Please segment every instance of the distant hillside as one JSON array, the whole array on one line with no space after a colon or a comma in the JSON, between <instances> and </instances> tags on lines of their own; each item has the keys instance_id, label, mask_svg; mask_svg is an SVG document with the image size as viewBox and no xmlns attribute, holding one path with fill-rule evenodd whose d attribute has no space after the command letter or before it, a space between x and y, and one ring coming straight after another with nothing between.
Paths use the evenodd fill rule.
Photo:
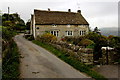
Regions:
<instances>
[{"instance_id":1,"label":"distant hillside","mask_svg":"<svg viewBox=\"0 0 120 80\"><path fill-rule=\"evenodd\" d=\"M104 27L106 28L100 28L102 35L108 36L111 35L118 36L118 28L116 27L106 27L108 28Z\"/></svg>"}]
</instances>

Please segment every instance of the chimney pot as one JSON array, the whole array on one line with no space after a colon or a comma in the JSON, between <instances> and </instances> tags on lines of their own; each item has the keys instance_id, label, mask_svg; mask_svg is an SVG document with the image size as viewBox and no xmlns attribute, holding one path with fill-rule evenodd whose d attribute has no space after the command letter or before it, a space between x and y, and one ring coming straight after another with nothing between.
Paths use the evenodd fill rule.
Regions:
<instances>
[{"instance_id":1,"label":"chimney pot","mask_svg":"<svg viewBox=\"0 0 120 80\"><path fill-rule=\"evenodd\" d=\"M76 11L79 13L81 13L81 10Z\"/></svg>"},{"instance_id":2,"label":"chimney pot","mask_svg":"<svg viewBox=\"0 0 120 80\"><path fill-rule=\"evenodd\" d=\"M71 12L71 9L68 9L68 12Z\"/></svg>"},{"instance_id":3,"label":"chimney pot","mask_svg":"<svg viewBox=\"0 0 120 80\"><path fill-rule=\"evenodd\" d=\"M48 8L48 11L50 11L50 8Z\"/></svg>"}]
</instances>

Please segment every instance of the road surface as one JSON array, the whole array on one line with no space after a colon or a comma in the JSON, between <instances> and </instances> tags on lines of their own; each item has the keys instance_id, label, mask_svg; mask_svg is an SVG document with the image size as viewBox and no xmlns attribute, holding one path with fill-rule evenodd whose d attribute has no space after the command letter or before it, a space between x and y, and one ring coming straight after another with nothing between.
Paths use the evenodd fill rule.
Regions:
<instances>
[{"instance_id":1,"label":"road surface","mask_svg":"<svg viewBox=\"0 0 120 80\"><path fill-rule=\"evenodd\" d=\"M15 36L14 40L15 40L19 48L20 54L21 54L20 63L21 61L20 66L20 71L21 73L20 77L23 78L91 78L82 73L78 71L66 63L61 60L51 53L44 49L36 45L22 37L22 35L18 35L16 36Z\"/></svg>"},{"instance_id":2,"label":"road surface","mask_svg":"<svg viewBox=\"0 0 120 80\"><path fill-rule=\"evenodd\" d=\"M99 67L95 67L94 70L102 75L107 78L111 78L109 79L113 78L116 79L114 78L119 78L119 80L120 80L120 66L118 65L102 65Z\"/></svg>"}]
</instances>

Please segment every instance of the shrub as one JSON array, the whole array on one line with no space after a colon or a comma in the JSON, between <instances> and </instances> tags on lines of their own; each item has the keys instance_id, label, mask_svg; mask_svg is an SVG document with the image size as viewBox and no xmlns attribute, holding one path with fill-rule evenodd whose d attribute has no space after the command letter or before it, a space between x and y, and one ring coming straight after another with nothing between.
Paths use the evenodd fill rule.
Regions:
<instances>
[{"instance_id":1,"label":"shrub","mask_svg":"<svg viewBox=\"0 0 120 80\"><path fill-rule=\"evenodd\" d=\"M2 27L2 38L5 40L11 40L13 36L14 37L17 33L16 32L12 30L8 30L8 28L4 27Z\"/></svg>"},{"instance_id":2,"label":"shrub","mask_svg":"<svg viewBox=\"0 0 120 80\"><path fill-rule=\"evenodd\" d=\"M66 37L65 36L64 41L71 43L73 43L74 37Z\"/></svg>"},{"instance_id":3,"label":"shrub","mask_svg":"<svg viewBox=\"0 0 120 80\"><path fill-rule=\"evenodd\" d=\"M19 59L19 55L20 57L18 50L17 44L13 41L12 42L11 41L6 49L6 51L3 51L2 55L3 54L4 54L2 64L2 76L3 80L5 79L8 80L6 79L10 80L12 78L16 78L14 79L19 78L20 73L19 70L19 62L20 64Z\"/></svg>"},{"instance_id":4,"label":"shrub","mask_svg":"<svg viewBox=\"0 0 120 80\"><path fill-rule=\"evenodd\" d=\"M79 42L83 39L85 39L85 36L81 36L79 37L66 37L64 38L66 42L72 43L73 44L78 45Z\"/></svg>"},{"instance_id":5,"label":"shrub","mask_svg":"<svg viewBox=\"0 0 120 80\"><path fill-rule=\"evenodd\" d=\"M33 39L34 41L34 37L31 35L29 38L28 36L28 40L32 41Z\"/></svg>"},{"instance_id":6,"label":"shrub","mask_svg":"<svg viewBox=\"0 0 120 80\"><path fill-rule=\"evenodd\" d=\"M85 48L90 48L94 49L95 45L96 44L92 44L90 45L89 45Z\"/></svg>"},{"instance_id":7,"label":"shrub","mask_svg":"<svg viewBox=\"0 0 120 80\"><path fill-rule=\"evenodd\" d=\"M81 46L85 46L86 48L86 46L94 44L95 43L91 40L87 39L84 39L80 41L79 44Z\"/></svg>"},{"instance_id":8,"label":"shrub","mask_svg":"<svg viewBox=\"0 0 120 80\"><path fill-rule=\"evenodd\" d=\"M25 35L25 38L31 41L35 39L34 38L33 35Z\"/></svg>"},{"instance_id":9,"label":"shrub","mask_svg":"<svg viewBox=\"0 0 120 80\"><path fill-rule=\"evenodd\" d=\"M16 78L14 79L19 78L19 73L20 75L19 68L19 57L20 55L19 54L17 45L12 38L13 37L15 36L16 32L14 31L12 31L7 28L3 27L2 44L3 42L2 47L2 76L3 80L10 80L12 78Z\"/></svg>"},{"instance_id":10,"label":"shrub","mask_svg":"<svg viewBox=\"0 0 120 80\"><path fill-rule=\"evenodd\" d=\"M41 36L38 36L37 39L38 40L45 42L53 42L57 40L56 36L53 35L49 33L46 33Z\"/></svg>"}]
</instances>

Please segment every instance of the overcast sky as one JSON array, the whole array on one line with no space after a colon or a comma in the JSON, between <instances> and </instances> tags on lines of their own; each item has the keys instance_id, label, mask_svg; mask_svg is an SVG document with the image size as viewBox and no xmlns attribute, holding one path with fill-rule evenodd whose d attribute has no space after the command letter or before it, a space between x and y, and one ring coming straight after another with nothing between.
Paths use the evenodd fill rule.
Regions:
<instances>
[{"instance_id":1,"label":"overcast sky","mask_svg":"<svg viewBox=\"0 0 120 80\"><path fill-rule=\"evenodd\" d=\"M49 8L52 10L50 11L68 11L68 9L71 9L72 12L76 12L79 8L81 11L81 13L89 23L91 28L97 27L96 26L100 28L105 27L118 27L118 1L120 0L83 0L85 1L81 0L2 0L0 6L0 10L2 10L2 13L6 13L7 11L8 5L10 8L10 13L16 13L16 11L19 15L20 13L21 18L26 21L28 21L29 18L30 20L30 15L33 14L33 10L35 9L46 10Z\"/></svg>"}]
</instances>

